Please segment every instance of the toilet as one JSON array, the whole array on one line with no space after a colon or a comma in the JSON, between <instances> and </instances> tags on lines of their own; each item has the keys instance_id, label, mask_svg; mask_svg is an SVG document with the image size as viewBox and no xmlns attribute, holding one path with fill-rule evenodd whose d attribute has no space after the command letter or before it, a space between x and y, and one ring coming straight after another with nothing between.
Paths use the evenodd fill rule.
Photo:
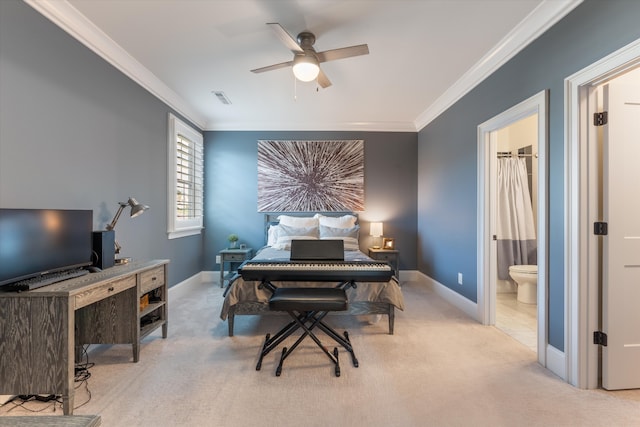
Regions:
<instances>
[{"instance_id":1,"label":"toilet","mask_svg":"<svg viewBox=\"0 0 640 427\"><path fill-rule=\"evenodd\" d=\"M537 265L514 265L509 267L509 275L517 283L517 301L528 304L537 304Z\"/></svg>"}]
</instances>

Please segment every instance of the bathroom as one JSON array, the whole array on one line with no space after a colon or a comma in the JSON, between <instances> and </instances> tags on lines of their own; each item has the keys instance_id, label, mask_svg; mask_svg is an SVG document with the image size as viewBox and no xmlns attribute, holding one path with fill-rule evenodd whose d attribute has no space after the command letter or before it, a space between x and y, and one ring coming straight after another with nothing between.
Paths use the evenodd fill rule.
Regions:
<instances>
[{"instance_id":1,"label":"bathroom","mask_svg":"<svg viewBox=\"0 0 640 427\"><path fill-rule=\"evenodd\" d=\"M498 247L505 241L509 247L508 252L513 252L513 240L520 240L515 251L523 254L505 255L503 251L498 250L498 277L496 287L496 319L495 326L536 352L537 346L537 264L536 254L538 158L537 114L533 114L497 131L498 173L498 224ZM515 229L519 230L518 236L506 236ZM518 225L509 224L509 220L515 221L517 216ZM514 264L524 264L528 267L513 267ZM523 162L526 167L526 178L523 166L516 163ZM517 184L526 181L521 187Z\"/></svg>"}]
</instances>

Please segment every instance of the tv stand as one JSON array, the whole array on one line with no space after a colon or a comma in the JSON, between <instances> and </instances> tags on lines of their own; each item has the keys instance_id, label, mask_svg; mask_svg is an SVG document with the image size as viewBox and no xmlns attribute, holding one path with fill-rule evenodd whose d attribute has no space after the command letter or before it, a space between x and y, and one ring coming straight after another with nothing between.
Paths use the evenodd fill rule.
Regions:
<instances>
[{"instance_id":1,"label":"tv stand","mask_svg":"<svg viewBox=\"0 0 640 427\"><path fill-rule=\"evenodd\" d=\"M167 338L168 290L166 281L168 260L155 260L146 262L133 262L29 291L17 293L0 293L0 354L0 394L22 395L39 394L53 394L62 396L64 415L73 414L74 397L75 351L77 346L88 344L132 344L133 361L138 363L140 351L140 340L158 328L162 326L162 337Z\"/></svg>"}]
</instances>

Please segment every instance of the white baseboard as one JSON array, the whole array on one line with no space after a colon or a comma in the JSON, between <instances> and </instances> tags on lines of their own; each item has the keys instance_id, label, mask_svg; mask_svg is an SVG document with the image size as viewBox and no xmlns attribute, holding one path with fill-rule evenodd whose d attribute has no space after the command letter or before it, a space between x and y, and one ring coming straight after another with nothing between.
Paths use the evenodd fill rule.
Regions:
<instances>
[{"instance_id":1,"label":"white baseboard","mask_svg":"<svg viewBox=\"0 0 640 427\"><path fill-rule=\"evenodd\" d=\"M547 345L546 350L546 368L561 378L566 382L568 378L567 376L566 361L566 354L563 352L550 345Z\"/></svg>"},{"instance_id":2,"label":"white baseboard","mask_svg":"<svg viewBox=\"0 0 640 427\"><path fill-rule=\"evenodd\" d=\"M208 282L214 282L218 283L220 279L220 271L202 271L201 274L202 280Z\"/></svg>"},{"instance_id":3,"label":"white baseboard","mask_svg":"<svg viewBox=\"0 0 640 427\"><path fill-rule=\"evenodd\" d=\"M463 296L455 292L428 276L420 272L416 272L418 277L418 281L423 282L439 296L462 311L474 320L479 321L477 303L475 303Z\"/></svg>"},{"instance_id":4,"label":"white baseboard","mask_svg":"<svg viewBox=\"0 0 640 427\"><path fill-rule=\"evenodd\" d=\"M176 299L181 297L189 292L196 287L202 286L203 284L209 282L206 280L208 272L200 272L169 288L169 293L170 299Z\"/></svg>"}]
</instances>

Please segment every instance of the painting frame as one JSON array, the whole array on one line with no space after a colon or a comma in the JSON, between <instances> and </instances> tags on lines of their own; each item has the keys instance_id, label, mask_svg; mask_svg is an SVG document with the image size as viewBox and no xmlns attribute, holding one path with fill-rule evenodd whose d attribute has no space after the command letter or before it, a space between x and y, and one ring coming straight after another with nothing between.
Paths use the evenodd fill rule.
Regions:
<instances>
[{"instance_id":1,"label":"painting frame","mask_svg":"<svg viewBox=\"0 0 640 427\"><path fill-rule=\"evenodd\" d=\"M382 245L382 249L389 250L395 250L395 240L394 238L384 237L383 240Z\"/></svg>"},{"instance_id":2,"label":"painting frame","mask_svg":"<svg viewBox=\"0 0 640 427\"><path fill-rule=\"evenodd\" d=\"M364 140L258 140L258 183L257 208L258 212L355 212L364 211Z\"/></svg>"}]
</instances>

